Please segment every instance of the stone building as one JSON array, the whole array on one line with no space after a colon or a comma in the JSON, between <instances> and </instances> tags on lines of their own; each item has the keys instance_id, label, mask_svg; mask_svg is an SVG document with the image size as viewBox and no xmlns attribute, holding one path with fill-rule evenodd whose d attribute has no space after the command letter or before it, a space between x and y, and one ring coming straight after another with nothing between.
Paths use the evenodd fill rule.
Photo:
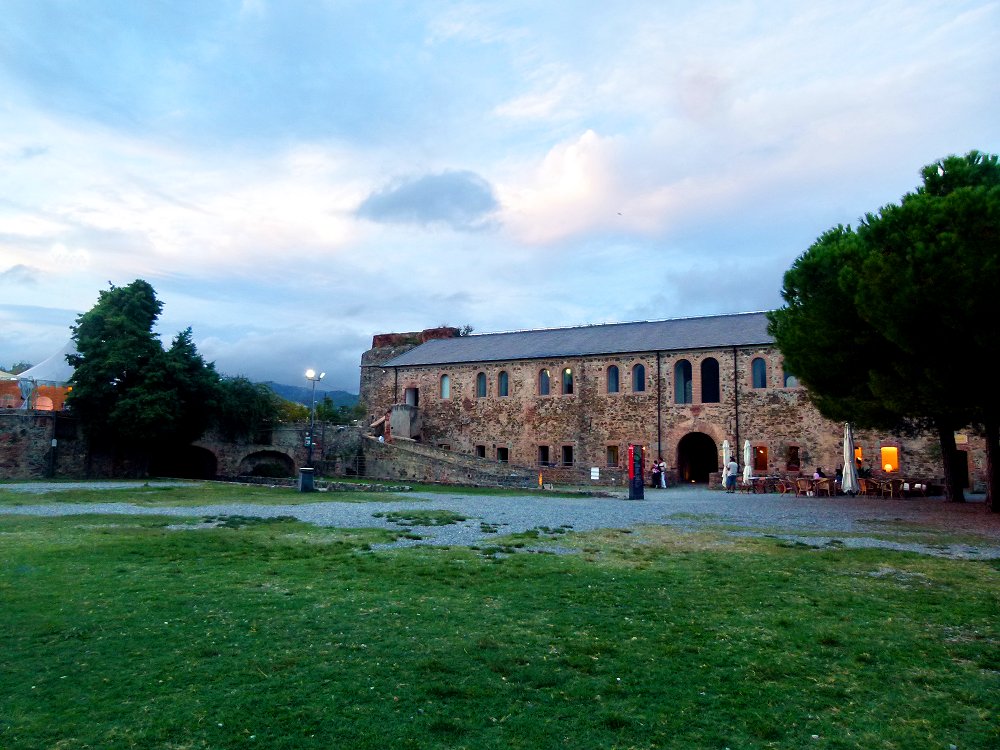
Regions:
<instances>
[{"instance_id":1,"label":"stone building","mask_svg":"<svg viewBox=\"0 0 1000 750\"><path fill-rule=\"evenodd\" d=\"M672 482L713 482L721 467L722 443L727 440L741 465L745 442L749 440L754 474L810 475L818 465L830 475L842 464L843 425L822 418L792 373L785 371L781 355L767 331L766 312L462 336L455 328L436 328L417 333L375 335L372 348L362 356L360 398L369 409L371 429L388 441L418 441L426 446L544 472L611 483L623 481L628 445L643 446L647 463L662 455ZM880 473L940 483L943 473L939 446L933 436L908 437L856 430L855 441L863 467ZM957 436L971 487L984 479L985 455L980 441L965 434Z\"/></svg>"}]
</instances>

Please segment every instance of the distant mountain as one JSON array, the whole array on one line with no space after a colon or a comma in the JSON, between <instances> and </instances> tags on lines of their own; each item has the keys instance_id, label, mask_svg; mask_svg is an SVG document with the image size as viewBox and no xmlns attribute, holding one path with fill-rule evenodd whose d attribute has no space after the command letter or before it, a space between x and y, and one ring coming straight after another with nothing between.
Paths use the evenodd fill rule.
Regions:
<instances>
[{"instance_id":1,"label":"distant mountain","mask_svg":"<svg viewBox=\"0 0 1000 750\"><path fill-rule=\"evenodd\" d=\"M307 407L311 406L312 386L296 386L276 383L269 381L264 383L277 395L289 401L302 404ZM335 407L343 406L354 407L359 401L359 395L337 390L325 390L317 387L315 393L316 403L322 403L325 397L329 397Z\"/></svg>"}]
</instances>

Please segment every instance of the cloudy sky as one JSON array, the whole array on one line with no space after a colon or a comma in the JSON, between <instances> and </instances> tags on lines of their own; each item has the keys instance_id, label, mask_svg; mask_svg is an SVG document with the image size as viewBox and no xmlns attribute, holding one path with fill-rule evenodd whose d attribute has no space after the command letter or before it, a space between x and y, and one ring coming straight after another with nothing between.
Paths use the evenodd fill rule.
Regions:
<instances>
[{"instance_id":1,"label":"cloudy sky","mask_svg":"<svg viewBox=\"0 0 1000 750\"><path fill-rule=\"evenodd\" d=\"M100 290L145 278L165 305L158 330L165 341L190 326L200 352L224 374L303 385L306 367L326 370L325 387L358 392L360 356L376 333L470 324L477 333L759 310L779 307L782 273L823 231L895 200L918 185L920 167L950 154L1000 151L1000 3L959 0L782 1L574 0L481 2L345 0L5 0L0 18L0 367L19 361L39 362L63 346L78 315L93 307Z\"/></svg>"}]
</instances>

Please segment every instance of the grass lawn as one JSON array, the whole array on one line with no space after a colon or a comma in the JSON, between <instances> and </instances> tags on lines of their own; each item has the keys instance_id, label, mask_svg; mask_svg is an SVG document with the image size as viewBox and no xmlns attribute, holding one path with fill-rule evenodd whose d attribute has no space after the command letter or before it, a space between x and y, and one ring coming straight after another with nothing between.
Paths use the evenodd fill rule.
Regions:
<instances>
[{"instance_id":1,"label":"grass lawn","mask_svg":"<svg viewBox=\"0 0 1000 750\"><path fill-rule=\"evenodd\" d=\"M213 529L175 518L92 515L54 518L0 516L0 749L9 750L112 748L316 750L370 748L732 748L996 749L1000 744L997 710L1000 693L1000 564L946 559L880 550L808 549L767 538L735 539L720 531L685 533L662 527L583 534L562 529L539 535L535 542L577 551L566 554L427 548L371 549L393 537L392 531L323 529L288 519L246 519Z\"/></svg>"}]
</instances>

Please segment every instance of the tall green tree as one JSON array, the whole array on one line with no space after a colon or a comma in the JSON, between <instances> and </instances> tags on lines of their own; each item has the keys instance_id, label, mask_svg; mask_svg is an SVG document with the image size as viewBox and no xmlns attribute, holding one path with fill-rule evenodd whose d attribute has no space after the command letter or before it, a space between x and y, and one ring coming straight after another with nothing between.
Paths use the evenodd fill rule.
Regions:
<instances>
[{"instance_id":1,"label":"tall green tree","mask_svg":"<svg viewBox=\"0 0 1000 750\"><path fill-rule=\"evenodd\" d=\"M215 408L218 395L218 378L213 365L205 363L192 342L190 328L178 334L167 351L152 330L163 308L151 285L141 279L131 284L102 291L95 306L80 316L72 330L78 353L67 358L74 367L73 388L67 399L92 445L106 448L129 462L129 471L143 474L152 452L190 443L203 433Z\"/></svg>"},{"instance_id":2,"label":"tall green tree","mask_svg":"<svg viewBox=\"0 0 1000 750\"><path fill-rule=\"evenodd\" d=\"M259 433L272 429L278 422L281 408L280 403L281 399L265 384L252 382L244 376L222 378L220 385L218 407L214 416L213 426L223 439L232 441L239 440L254 440Z\"/></svg>"},{"instance_id":3,"label":"tall green tree","mask_svg":"<svg viewBox=\"0 0 1000 750\"><path fill-rule=\"evenodd\" d=\"M856 231L841 226L825 234L799 258L785 275L782 292L786 305L770 314L770 330L791 368L808 387L821 413L833 419L854 421L861 426L901 429L935 429L941 442L949 498L964 499L952 471L955 429L980 424L987 438L989 507L1000 509L993 499L997 468L1000 404L986 363L1000 342L994 320L1000 298L1000 186L1000 170L996 156L973 151L963 157L949 156L922 169L923 185L900 201L865 216Z\"/></svg>"}]
</instances>

